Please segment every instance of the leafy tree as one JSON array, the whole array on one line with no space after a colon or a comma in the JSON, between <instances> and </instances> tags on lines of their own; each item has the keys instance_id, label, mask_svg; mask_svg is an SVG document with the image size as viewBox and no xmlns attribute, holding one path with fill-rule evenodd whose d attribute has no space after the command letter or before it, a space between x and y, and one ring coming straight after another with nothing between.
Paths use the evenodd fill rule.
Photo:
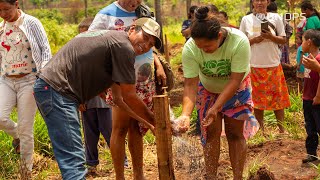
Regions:
<instances>
[{"instance_id":1,"label":"leafy tree","mask_svg":"<svg viewBox=\"0 0 320 180\"><path fill-rule=\"evenodd\" d=\"M228 13L229 18L231 22L231 24L239 24L239 20L240 21L242 16L244 16L249 9L248 8L246 5L246 1L240 0L231 0L233 1L227 0L214 0L216 1L208 0L204 0L201 2L208 4L213 4L217 6L220 11L224 11Z\"/></svg>"}]
</instances>

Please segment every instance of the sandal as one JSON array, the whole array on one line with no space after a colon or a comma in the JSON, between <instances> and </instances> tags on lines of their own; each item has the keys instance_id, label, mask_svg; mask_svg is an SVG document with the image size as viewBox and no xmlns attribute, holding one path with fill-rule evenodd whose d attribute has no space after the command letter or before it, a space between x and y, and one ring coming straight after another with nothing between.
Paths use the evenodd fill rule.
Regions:
<instances>
[{"instance_id":1,"label":"sandal","mask_svg":"<svg viewBox=\"0 0 320 180\"><path fill-rule=\"evenodd\" d=\"M14 148L14 152L17 154L20 154L20 139L18 138L19 139L14 139L12 142L12 147Z\"/></svg>"}]
</instances>

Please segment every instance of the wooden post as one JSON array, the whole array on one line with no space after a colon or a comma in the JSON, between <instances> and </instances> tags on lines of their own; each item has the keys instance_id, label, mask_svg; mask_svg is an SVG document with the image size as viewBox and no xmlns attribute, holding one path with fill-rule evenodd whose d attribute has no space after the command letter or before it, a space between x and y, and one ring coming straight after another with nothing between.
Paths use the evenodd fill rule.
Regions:
<instances>
[{"instance_id":1,"label":"wooden post","mask_svg":"<svg viewBox=\"0 0 320 180\"><path fill-rule=\"evenodd\" d=\"M153 96L154 109L155 123L156 147L157 151L158 166L159 176L159 180L175 180L173 165L172 146L172 140L171 127L169 111L169 99L167 94L165 93L166 94L162 95Z\"/></svg>"},{"instance_id":2,"label":"wooden post","mask_svg":"<svg viewBox=\"0 0 320 180\"><path fill-rule=\"evenodd\" d=\"M168 47L167 36L165 33L165 41L164 45L165 53L165 57L166 61L170 64L169 52L168 48L169 49Z\"/></svg>"}]
</instances>

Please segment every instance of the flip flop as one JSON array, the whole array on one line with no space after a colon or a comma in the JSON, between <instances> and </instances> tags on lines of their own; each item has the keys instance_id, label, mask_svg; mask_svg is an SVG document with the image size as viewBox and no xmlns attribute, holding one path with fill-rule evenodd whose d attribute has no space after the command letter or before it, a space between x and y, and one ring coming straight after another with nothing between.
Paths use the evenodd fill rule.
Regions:
<instances>
[{"instance_id":1,"label":"flip flop","mask_svg":"<svg viewBox=\"0 0 320 180\"><path fill-rule=\"evenodd\" d=\"M14 152L17 154L20 154L20 139L14 139L12 142L12 147L14 148Z\"/></svg>"}]
</instances>

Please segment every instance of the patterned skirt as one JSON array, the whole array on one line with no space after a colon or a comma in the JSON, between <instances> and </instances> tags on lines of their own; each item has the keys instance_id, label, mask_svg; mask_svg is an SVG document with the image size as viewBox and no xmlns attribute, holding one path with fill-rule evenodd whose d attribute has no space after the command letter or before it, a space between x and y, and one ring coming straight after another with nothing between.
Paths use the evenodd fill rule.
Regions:
<instances>
[{"instance_id":1,"label":"patterned skirt","mask_svg":"<svg viewBox=\"0 0 320 180\"><path fill-rule=\"evenodd\" d=\"M288 90L281 64L280 66L268 68L251 68L252 91L252 97L254 105L254 108L262 110L278 110L286 108L290 106L290 102Z\"/></svg>"},{"instance_id":2,"label":"patterned skirt","mask_svg":"<svg viewBox=\"0 0 320 180\"><path fill-rule=\"evenodd\" d=\"M259 124L253 114L253 110L252 105L253 105L251 97L251 82L249 74L242 82L239 88L235 94L231 99L226 102L221 111L222 115L238 120L245 121L244 123L243 134L246 139L253 137L259 129ZM198 119L202 122L206 115L208 110L212 107L218 98L220 94L210 92L205 89L201 82L200 82L198 86L198 92L196 106L198 115ZM201 142L203 146L206 144L207 134L207 128L201 125Z\"/></svg>"}]
</instances>

